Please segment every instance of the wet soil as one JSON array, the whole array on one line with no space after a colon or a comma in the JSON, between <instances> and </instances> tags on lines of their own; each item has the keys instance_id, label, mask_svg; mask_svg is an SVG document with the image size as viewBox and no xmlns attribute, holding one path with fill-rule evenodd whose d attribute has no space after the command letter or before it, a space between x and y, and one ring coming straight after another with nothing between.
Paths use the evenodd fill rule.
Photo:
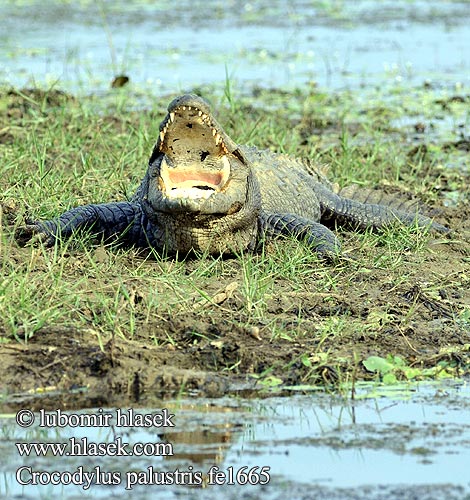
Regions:
<instances>
[{"instance_id":1,"label":"wet soil","mask_svg":"<svg viewBox=\"0 0 470 500\"><path fill-rule=\"evenodd\" d=\"M339 273L335 291L315 292L315 272L306 282L304 291L293 291L288 281L276 283L276 296L269 298L263 322L248 324L243 309L243 300L236 289L225 298L223 292L240 279L239 263L235 259L228 262L229 272L205 291L220 298L220 304L207 304L214 314L201 315L197 307L193 313L162 314L159 320L139 323L134 338L126 340L111 334L102 345L87 329L44 327L25 343L9 343L0 345L2 392L7 394L8 406L24 405L27 399L32 406L44 407L109 406L126 403L143 404L149 398L175 395L181 392L215 397L230 393L263 393L267 387L257 382L259 375L266 373L281 380L283 385L292 386L307 384L331 385L343 380L370 379L376 375L366 371L361 361L372 355L385 356L392 354L400 356L411 366L419 368L434 367L440 363L463 374L469 371L470 327L456 319L464 307L470 305L469 239L455 243L430 245L433 251L420 258L410 252L400 270L402 275L398 283L390 270L370 268L359 271L349 268ZM317 324L332 318L340 318L356 326L344 329L339 335L317 335ZM270 326L273 322L283 324L286 332L292 332L291 338L271 338ZM455 228L463 221L468 232L469 211L458 217L448 208L450 225ZM440 283L437 295L424 291L430 281ZM19 249L11 258L26 259L31 249ZM343 235L346 247L355 244L355 235ZM80 254L69 257L79 273ZM195 260L184 263L188 270L199 264ZM137 256L129 265L142 265ZM381 326L385 313L387 317L386 326ZM169 336L173 342L164 344ZM303 361L306 354L310 363Z\"/></svg>"},{"instance_id":2,"label":"wet soil","mask_svg":"<svg viewBox=\"0 0 470 500\"><path fill-rule=\"evenodd\" d=\"M45 325L26 341L19 335L18 342L0 343L0 378L5 407L14 408L28 404L33 408L144 405L154 397L194 394L215 397L230 393L262 395L270 390L269 380L279 382L278 392L287 391L286 387L311 385L334 386L342 382L376 378L377 374L368 372L362 362L370 356L399 356L410 366L417 368L441 367L454 375L465 375L470 369L470 324L463 312L470 304L470 207L462 203L458 207L446 208L436 203L439 220L454 230L449 238L430 239L424 251L400 251L401 264L397 267L376 265L388 250L379 244L373 246L363 245L363 235L353 232L341 232L344 250L355 257L335 266L318 262L305 277L300 287L281 277L276 278L273 294L267 296L264 315L255 319L247 313L246 298L240 291L243 273L239 259L225 259L223 275L208 281L204 291L211 300L202 305L195 299L193 308L155 315L149 320L139 313L139 305L151 291L135 280L131 299L137 313L135 335L126 339L111 332L98 338L91 329L81 326ZM151 273L161 269L161 263L131 252L122 256L122 267L131 270L145 265ZM65 266L70 277L80 277L88 264L79 250L71 251ZM5 258L19 266L30 260L32 249L13 246ZM18 208L3 205L3 222L6 234ZM327 272L332 275L332 286L318 289L316 284ZM197 259L182 262L188 274L200 265ZM96 259L106 259L111 250L97 247ZM121 269L110 270L109 280L118 279ZM47 265L38 258L36 272ZM278 250L274 244L266 249L274 253ZM297 246L297 242L285 241L283 245Z\"/></svg>"}]
</instances>

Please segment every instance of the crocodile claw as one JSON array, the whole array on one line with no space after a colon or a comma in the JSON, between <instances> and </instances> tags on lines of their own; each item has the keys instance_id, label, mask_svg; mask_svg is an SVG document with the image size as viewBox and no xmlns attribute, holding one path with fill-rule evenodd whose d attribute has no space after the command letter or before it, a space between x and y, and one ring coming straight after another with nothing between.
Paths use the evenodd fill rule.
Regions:
<instances>
[{"instance_id":1,"label":"crocodile claw","mask_svg":"<svg viewBox=\"0 0 470 500\"><path fill-rule=\"evenodd\" d=\"M14 237L16 241L19 245L23 247L28 245L37 246L41 245L48 246L52 246L54 242L54 238L50 234L46 232L42 226L36 223L28 223L25 225L20 227L15 230Z\"/></svg>"}]
</instances>

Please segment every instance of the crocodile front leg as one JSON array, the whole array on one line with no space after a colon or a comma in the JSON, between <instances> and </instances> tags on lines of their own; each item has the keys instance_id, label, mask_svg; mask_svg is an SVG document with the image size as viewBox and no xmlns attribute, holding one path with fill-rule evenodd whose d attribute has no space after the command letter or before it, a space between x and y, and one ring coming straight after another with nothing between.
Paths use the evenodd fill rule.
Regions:
<instances>
[{"instance_id":1,"label":"crocodile front leg","mask_svg":"<svg viewBox=\"0 0 470 500\"><path fill-rule=\"evenodd\" d=\"M283 235L305 240L316 252L319 256L328 260L335 260L340 255L341 247L340 243L333 232L321 224L300 216L291 213L277 214L262 212L259 217L258 222L260 237L266 239L272 239Z\"/></svg>"},{"instance_id":2,"label":"crocodile front leg","mask_svg":"<svg viewBox=\"0 0 470 500\"><path fill-rule=\"evenodd\" d=\"M106 240L118 240L129 245L144 246L149 246L148 236L145 230L148 223L145 215L138 204L126 202L114 202L103 204L91 204L71 209L55 219L44 221L36 221L23 227L18 228L15 234L15 238L20 245L24 245L31 240L35 241L39 240L47 246L52 246L56 241L70 237L76 231L88 231L93 235L100 237Z\"/></svg>"}]
</instances>

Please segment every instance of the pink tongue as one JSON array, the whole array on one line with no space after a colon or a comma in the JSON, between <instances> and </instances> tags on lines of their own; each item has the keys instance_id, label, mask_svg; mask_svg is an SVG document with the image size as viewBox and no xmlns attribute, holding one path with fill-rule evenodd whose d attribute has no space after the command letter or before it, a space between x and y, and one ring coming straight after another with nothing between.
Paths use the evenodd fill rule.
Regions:
<instances>
[{"instance_id":1,"label":"pink tongue","mask_svg":"<svg viewBox=\"0 0 470 500\"><path fill-rule=\"evenodd\" d=\"M206 184L217 186L221 183L222 179L222 175L220 173L214 174L204 172L184 171L169 171L169 177L172 184L177 184L182 183L188 181L198 182L202 182Z\"/></svg>"}]
</instances>

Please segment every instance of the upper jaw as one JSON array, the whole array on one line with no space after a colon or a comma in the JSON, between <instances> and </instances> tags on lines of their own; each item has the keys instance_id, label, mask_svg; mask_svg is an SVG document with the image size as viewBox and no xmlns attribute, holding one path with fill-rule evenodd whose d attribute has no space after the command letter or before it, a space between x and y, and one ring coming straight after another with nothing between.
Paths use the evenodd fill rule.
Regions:
<instances>
[{"instance_id":1,"label":"upper jaw","mask_svg":"<svg viewBox=\"0 0 470 500\"><path fill-rule=\"evenodd\" d=\"M220 146L222 152L228 155L229 151L227 148L226 141L223 140L227 138L226 133L224 133L210 116L194 106L188 106L182 105L169 111L164 121L161 123L159 137L157 145L162 152L164 148L165 142L168 131L177 119L182 121L186 121L187 125L196 125L208 127L212 135L214 146ZM210 136L206 138L210 141Z\"/></svg>"},{"instance_id":2,"label":"upper jaw","mask_svg":"<svg viewBox=\"0 0 470 500\"><path fill-rule=\"evenodd\" d=\"M191 123L198 123L208 128L212 135L215 145L220 145L222 150L226 154L233 152L237 148L237 144L225 133L213 116L209 105L204 99L194 94L186 94L174 99L168 107L168 112L165 118L160 125L160 131L156 146L159 151L162 151L165 145L165 141L168 131L177 119L186 120Z\"/></svg>"},{"instance_id":3,"label":"upper jaw","mask_svg":"<svg viewBox=\"0 0 470 500\"><path fill-rule=\"evenodd\" d=\"M237 146L225 133L221 127L212 116L208 104L198 96L188 95L176 99L170 104L167 115L161 124L159 137L155 148L161 157L159 181L161 191L167 198L174 199L180 198L205 199L225 188L230 179L231 173L231 163L230 159Z\"/></svg>"}]
</instances>

